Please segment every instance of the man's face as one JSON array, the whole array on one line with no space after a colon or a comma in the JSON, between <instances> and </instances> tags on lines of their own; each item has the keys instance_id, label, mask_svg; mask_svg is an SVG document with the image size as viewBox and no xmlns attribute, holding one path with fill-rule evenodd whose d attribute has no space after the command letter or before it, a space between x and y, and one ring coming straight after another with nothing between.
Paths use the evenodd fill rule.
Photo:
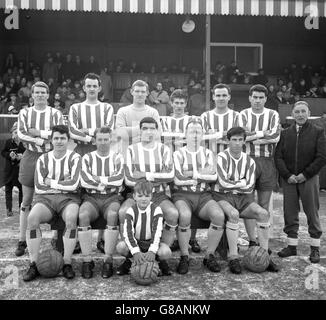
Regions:
<instances>
[{"instance_id":1,"label":"man's face","mask_svg":"<svg viewBox=\"0 0 326 320\"><path fill-rule=\"evenodd\" d=\"M16 141L17 139L18 141L18 138L17 129L16 129L12 131L12 139Z\"/></svg>"},{"instance_id":2,"label":"man's face","mask_svg":"<svg viewBox=\"0 0 326 320\"><path fill-rule=\"evenodd\" d=\"M153 123L143 123L141 129L141 141L144 142L148 143L153 141L157 133L156 125Z\"/></svg>"},{"instance_id":3,"label":"man's face","mask_svg":"<svg viewBox=\"0 0 326 320\"><path fill-rule=\"evenodd\" d=\"M161 83L157 83L156 87L158 91L160 91L164 88L163 87Z\"/></svg>"},{"instance_id":4,"label":"man's face","mask_svg":"<svg viewBox=\"0 0 326 320\"><path fill-rule=\"evenodd\" d=\"M217 88L219 89L215 89L213 95L213 100L215 101L215 105L217 108L221 108L223 109L227 107L231 97L229 93L228 92L227 88Z\"/></svg>"},{"instance_id":5,"label":"man's face","mask_svg":"<svg viewBox=\"0 0 326 320\"><path fill-rule=\"evenodd\" d=\"M133 195L134 199L136 202L139 208L142 210L146 209L146 208L150 203L152 196L152 194L146 195L142 193L134 193Z\"/></svg>"},{"instance_id":6,"label":"man's face","mask_svg":"<svg viewBox=\"0 0 326 320\"><path fill-rule=\"evenodd\" d=\"M251 104L253 111L260 111L263 109L265 104L267 100L267 98L264 92L260 92L254 91L253 92L251 96L249 96L249 100Z\"/></svg>"},{"instance_id":7,"label":"man's face","mask_svg":"<svg viewBox=\"0 0 326 320\"><path fill-rule=\"evenodd\" d=\"M175 115L184 115L184 111L186 106L186 103L185 99L179 98L175 98L172 103L173 111Z\"/></svg>"},{"instance_id":8,"label":"man's face","mask_svg":"<svg viewBox=\"0 0 326 320\"><path fill-rule=\"evenodd\" d=\"M66 151L67 149L68 142L68 138L66 134L62 134L59 132L54 132L52 138L52 143L54 151Z\"/></svg>"},{"instance_id":9,"label":"man's face","mask_svg":"<svg viewBox=\"0 0 326 320\"><path fill-rule=\"evenodd\" d=\"M89 79L87 78L83 87L84 92L85 91L87 99L88 98L92 98L97 99L98 95L101 90L101 86L99 86L99 83L97 79Z\"/></svg>"},{"instance_id":10,"label":"man's face","mask_svg":"<svg viewBox=\"0 0 326 320\"><path fill-rule=\"evenodd\" d=\"M104 154L105 154L109 153L110 147L110 133L97 133L95 143L96 141L97 150Z\"/></svg>"},{"instance_id":11,"label":"man's face","mask_svg":"<svg viewBox=\"0 0 326 320\"><path fill-rule=\"evenodd\" d=\"M148 94L147 87L145 86L136 86L132 89L131 90L131 94L133 97L133 102L140 103L145 103L146 98Z\"/></svg>"},{"instance_id":12,"label":"man's face","mask_svg":"<svg viewBox=\"0 0 326 320\"><path fill-rule=\"evenodd\" d=\"M192 145L196 145L194 146L199 147L202 141L203 134L203 130L202 126L198 123L193 123L195 124L190 124L187 128L186 133L186 137L187 145L191 144Z\"/></svg>"},{"instance_id":13,"label":"man's face","mask_svg":"<svg viewBox=\"0 0 326 320\"><path fill-rule=\"evenodd\" d=\"M46 104L49 97L49 94L47 93L47 89L43 87L40 87L36 86L33 91L32 93L32 97L35 105L42 105Z\"/></svg>"},{"instance_id":14,"label":"man's face","mask_svg":"<svg viewBox=\"0 0 326 320\"><path fill-rule=\"evenodd\" d=\"M307 105L305 104L299 104L295 106L292 111L292 115L295 121L298 125L302 125L307 122L309 115L310 117L310 111Z\"/></svg>"},{"instance_id":15,"label":"man's face","mask_svg":"<svg viewBox=\"0 0 326 320\"><path fill-rule=\"evenodd\" d=\"M229 141L229 148L232 153L234 153L238 154L242 151L243 147L244 143L245 145L245 140L243 135L234 135L236 136L232 136Z\"/></svg>"}]
</instances>

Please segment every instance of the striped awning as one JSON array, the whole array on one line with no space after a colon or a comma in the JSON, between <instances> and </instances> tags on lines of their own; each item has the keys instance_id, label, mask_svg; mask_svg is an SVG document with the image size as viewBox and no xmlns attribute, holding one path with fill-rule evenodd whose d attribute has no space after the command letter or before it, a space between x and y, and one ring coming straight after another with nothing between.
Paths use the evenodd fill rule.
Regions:
<instances>
[{"instance_id":1,"label":"striped awning","mask_svg":"<svg viewBox=\"0 0 326 320\"><path fill-rule=\"evenodd\" d=\"M312 16L326 17L326 0L0 0L0 8L11 8L15 6L20 9L53 10L100 12L131 13L184 14L197 15L195 14L224 15L280 16L292 16L301 17L310 14Z\"/></svg>"}]
</instances>

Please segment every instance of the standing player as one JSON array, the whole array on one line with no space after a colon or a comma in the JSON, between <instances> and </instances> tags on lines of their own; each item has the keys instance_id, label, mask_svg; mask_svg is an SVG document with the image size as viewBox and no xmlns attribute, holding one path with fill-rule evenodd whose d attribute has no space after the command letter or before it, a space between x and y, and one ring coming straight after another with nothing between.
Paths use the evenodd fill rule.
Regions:
<instances>
[{"instance_id":1,"label":"standing player","mask_svg":"<svg viewBox=\"0 0 326 320\"><path fill-rule=\"evenodd\" d=\"M124 160L122 154L114 152L110 152L110 137L111 129L108 127L101 127L95 131L95 138L97 150L84 155L82 159L81 186L85 188L86 192L83 196L83 201L79 211L79 222L78 235L84 260L81 273L84 278L91 278L93 274L94 263L90 257L92 246L92 232L90 223L102 215L107 222L107 226L104 233L105 247L104 245L105 252L104 263L102 269L102 278L110 278L113 274L113 255L118 237L119 233L118 226L118 212L122 198L120 194L123 188L124 169Z\"/></svg>"},{"instance_id":2,"label":"standing player","mask_svg":"<svg viewBox=\"0 0 326 320\"><path fill-rule=\"evenodd\" d=\"M273 159L276 145L280 138L280 127L279 114L274 110L265 108L265 104L267 100L267 94L268 92L266 87L258 84L251 87L249 91L249 100L252 107L240 111L239 125L245 129L247 135L245 147L246 153L254 159L256 164L256 183L255 187L258 197L258 204L268 211L272 192L276 185L276 171ZM245 220L245 224L250 241L249 246L256 245L255 226L251 220Z\"/></svg>"},{"instance_id":3,"label":"standing player","mask_svg":"<svg viewBox=\"0 0 326 320\"><path fill-rule=\"evenodd\" d=\"M217 173L218 178L213 190L213 198L222 208L227 218L226 229L227 239L229 247L229 268L232 273L239 274L243 271L238 256L238 252L237 243L239 231L239 218L250 219L254 219L257 221L259 245L267 251L268 250L269 230L269 212L254 202L255 171L256 167L255 162L250 156L242 151L245 142L246 136L245 130L240 127L233 127L227 133L227 138L229 142L229 148L219 153L217 157ZM279 271L276 265L270 258L270 263L267 270L272 271Z\"/></svg>"},{"instance_id":4,"label":"standing player","mask_svg":"<svg viewBox=\"0 0 326 320\"><path fill-rule=\"evenodd\" d=\"M20 163L19 174L19 181L22 185L23 197L20 213L20 237L17 248L15 252L16 256L20 256L24 254L27 246L26 241L26 235L27 219L33 199L34 189L34 174L36 162L40 155L48 151L52 148L50 141L53 126L63 123L63 117L61 112L47 105L47 101L49 97L49 87L43 82L36 82L32 87L32 96L34 103L32 107L21 110L18 116L18 122L17 131L19 139L25 144L26 148Z\"/></svg>"},{"instance_id":5,"label":"standing player","mask_svg":"<svg viewBox=\"0 0 326 320\"><path fill-rule=\"evenodd\" d=\"M139 125L141 132L141 142L129 146L127 150L125 174L125 182L127 186L133 188L138 181L145 180L153 183L153 197L152 201L156 206L160 206L163 212L165 224L162 236L162 241L169 246L171 245L175 236L178 222L178 211L166 194L167 184L173 181L174 175L174 168L171 151L169 148L155 139L158 133L158 124L153 118L147 117L142 119ZM135 204L135 200L129 197L123 204L119 213L120 227L124 222L126 210ZM163 274L167 275L171 274L168 265L165 261L160 261L160 267ZM119 274L124 274L124 266L130 264L127 259L118 271Z\"/></svg>"},{"instance_id":6,"label":"standing player","mask_svg":"<svg viewBox=\"0 0 326 320\"><path fill-rule=\"evenodd\" d=\"M196 215L200 218L211 222L208 232L208 247L204 263L211 272L219 272L221 269L214 254L219 243L224 231L224 213L218 204L211 197L209 183L217 180L216 166L213 153L204 147L200 146L203 134L203 128L200 118L192 118L188 123L186 130L186 137L187 145L178 150L173 153L175 168L175 174L174 183L172 186L172 199L176 206L179 212L179 216L178 239L181 252L181 258L177 270L181 274L187 273L189 269L189 256L188 245L190 237L190 227L192 214Z\"/></svg>"},{"instance_id":7,"label":"standing player","mask_svg":"<svg viewBox=\"0 0 326 320\"><path fill-rule=\"evenodd\" d=\"M35 178L35 203L29 215L27 229L26 233L27 243L31 263L29 268L23 277L23 281L30 281L36 278L39 274L36 265L38 259L41 240L41 236L40 223L49 223L55 215L60 215L64 221L66 226L63 238L64 250L64 258L63 274L65 278L70 279L74 278L75 274L71 265L71 257L76 244L78 211L80 203L80 197L78 193L81 165L81 158L79 154L67 149L69 138L69 130L67 126L63 125L53 126L51 139L53 146L53 150L40 156L36 163Z\"/></svg>"},{"instance_id":8,"label":"standing player","mask_svg":"<svg viewBox=\"0 0 326 320\"><path fill-rule=\"evenodd\" d=\"M96 150L94 134L97 128L107 126L112 129L114 125L114 116L113 118L114 111L112 106L108 103L99 101L98 96L102 89L100 77L96 74L92 73L85 74L83 89L86 94L86 100L83 102L74 104L70 107L69 114L69 119L70 133L72 138L77 145L75 151L79 153L82 156L89 152ZM101 239L104 232L99 231L98 243L97 245L100 251L104 252L104 244Z\"/></svg>"}]
</instances>

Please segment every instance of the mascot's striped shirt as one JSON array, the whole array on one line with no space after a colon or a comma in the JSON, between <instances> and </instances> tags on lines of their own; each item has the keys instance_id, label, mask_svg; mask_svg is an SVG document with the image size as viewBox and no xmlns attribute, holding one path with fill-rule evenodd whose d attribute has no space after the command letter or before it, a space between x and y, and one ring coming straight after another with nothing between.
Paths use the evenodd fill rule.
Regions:
<instances>
[{"instance_id":1,"label":"mascot's striped shirt","mask_svg":"<svg viewBox=\"0 0 326 320\"><path fill-rule=\"evenodd\" d=\"M222 193L226 193L231 192L235 194L249 194L253 192L255 183L255 171L256 167L255 162L247 153L241 152L241 155L239 159L235 159L230 153L229 148L224 151L219 153L217 157L217 167L218 179L213 189L214 191Z\"/></svg>"},{"instance_id":2,"label":"mascot's striped shirt","mask_svg":"<svg viewBox=\"0 0 326 320\"><path fill-rule=\"evenodd\" d=\"M225 150L228 146L225 140L222 142L223 133L227 131L233 127L239 126L239 113L233 110L229 109L226 113L222 114L216 113L214 109L203 113L201 116L203 122L204 128L205 135L204 133L203 139L206 140L206 147L213 151L216 154L220 152Z\"/></svg>"},{"instance_id":3,"label":"mascot's striped shirt","mask_svg":"<svg viewBox=\"0 0 326 320\"><path fill-rule=\"evenodd\" d=\"M50 142L44 144L45 139L50 140L52 132L52 127L56 125L64 124L62 113L56 109L48 106L43 110L37 110L34 106L26 109L22 109L19 113L18 118L18 122L17 131L19 139L26 145L26 149L34 152L43 153L51 150L52 147ZM32 128L35 129L40 130L41 137L34 137L27 131Z\"/></svg>"},{"instance_id":4,"label":"mascot's striped shirt","mask_svg":"<svg viewBox=\"0 0 326 320\"><path fill-rule=\"evenodd\" d=\"M148 251L152 251L156 254L159 248L159 246L163 228L163 215L162 211L160 207L156 206L151 202L144 211L140 209L135 205L129 208L126 213L123 231L124 238L127 245L132 255L140 251L137 240L144 241L151 241Z\"/></svg>"},{"instance_id":5,"label":"mascot's striped shirt","mask_svg":"<svg viewBox=\"0 0 326 320\"><path fill-rule=\"evenodd\" d=\"M91 193L106 194L116 194L120 193L123 189L124 169L124 160L122 154L118 153L111 153L105 157L99 156L96 150L83 156L82 160L81 181L81 186L85 188L87 192Z\"/></svg>"},{"instance_id":6,"label":"mascot's striped shirt","mask_svg":"<svg viewBox=\"0 0 326 320\"><path fill-rule=\"evenodd\" d=\"M200 146L197 152L189 152L186 146L179 150L174 152L173 156L175 168L175 177L171 189L172 192L181 191L198 192L202 192L210 190L209 183L217 180L217 176L216 169L214 174L200 174L198 170L208 168L206 167L216 168L216 161L214 161L214 157L213 152L206 148ZM185 171L193 171L193 177L187 177L182 173ZM197 181L194 185L193 181Z\"/></svg>"},{"instance_id":7,"label":"mascot's striped shirt","mask_svg":"<svg viewBox=\"0 0 326 320\"><path fill-rule=\"evenodd\" d=\"M273 157L276 145L280 138L280 121L278 112L272 109L264 108L263 112L259 114L253 112L251 108L240 111L239 125L247 131L256 133L254 139L259 139L257 140L250 141L253 137L247 136L245 148L246 153L253 157L264 157L268 158ZM268 131L265 137L263 131Z\"/></svg>"},{"instance_id":8,"label":"mascot's striped shirt","mask_svg":"<svg viewBox=\"0 0 326 320\"><path fill-rule=\"evenodd\" d=\"M156 142L153 148L147 148L143 147L141 141L128 147L126 156L125 179L125 184L133 188L138 180L133 175L134 171L138 171L146 173L146 180L153 182L154 187L152 192L165 192L167 187L167 183L172 182L174 177L174 167L170 148L160 143Z\"/></svg>"},{"instance_id":9,"label":"mascot's striped shirt","mask_svg":"<svg viewBox=\"0 0 326 320\"><path fill-rule=\"evenodd\" d=\"M79 154L71 150L67 150L65 155L59 159L55 159L53 150L40 156L37 161L36 166L34 179L35 183L35 194L40 194L72 193L76 192L79 186L80 178L81 162L81 158ZM45 178L49 178L51 181L51 185L50 187L44 183Z\"/></svg>"},{"instance_id":10,"label":"mascot's striped shirt","mask_svg":"<svg viewBox=\"0 0 326 320\"><path fill-rule=\"evenodd\" d=\"M114 118L113 116L114 112L113 108L110 104L106 103L99 102L93 105L89 105L84 102L80 103L74 104L70 107L68 118L71 138L78 144L87 144L91 142L93 136L96 129L104 126L108 126L113 129L114 122ZM83 132L81 129L88 129L88 134Z\"/></svg>"}]
</instances>

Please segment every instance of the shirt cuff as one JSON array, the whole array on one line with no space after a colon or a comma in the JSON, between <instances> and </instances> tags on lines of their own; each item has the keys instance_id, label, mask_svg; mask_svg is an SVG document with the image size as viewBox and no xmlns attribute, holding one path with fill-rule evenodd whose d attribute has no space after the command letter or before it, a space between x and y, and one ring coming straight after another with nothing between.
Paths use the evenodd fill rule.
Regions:
<instances>
[{"instance_id":1,"label":"shirt cuff","mask_svg":"<svg viewBox=\"0 0 326 320\"><path fill-rule=\"evenodd\" d=\"M257 139L260 139L264 137L264 132L262 131L257 131L256 134Z\"/></svg>"},{"instance_id":2,"label":"shirt cuff","mask_svg":"<svg viewBox=\"0 0 326 320\"><path fill-rule=\"evenodd\" d=\"M158 250L158 247L156 245L152 244L151 244L148 250L149 251L154 252L152 253L156 254Z\"/></svg>"},{"instance_id":3,"label":"shirt cuff","mask_svg":"<svg viewBox=\"0 0 326 320\"><path fill-rule=\"evenodd\" d=\"M130 251L132 255L133 255L140 252L140 248L138 246L133 248L130 250Z\"/></svg>"},{"instance_id":4,"label":"shirt cuff","mask_svg":"<svg viewBox=\"0 0 326 320\"><path fill-rule=\"evenodd\" d=\"M40 130L40 137L43 139L48 139L48 136L47 131L43 130Z\"/></svg>"},{"instance_id":5,"label":"shirt cuff","mask_svg":"<svg viewBox=\"0 0 326 320\"><path fill-rule=\"evenodd\" d=\"M43 145L44 139L40 138L36 137L38 138L34 138L36 139L36 145L41 146Z\"/></svg>"}]
</instances>

